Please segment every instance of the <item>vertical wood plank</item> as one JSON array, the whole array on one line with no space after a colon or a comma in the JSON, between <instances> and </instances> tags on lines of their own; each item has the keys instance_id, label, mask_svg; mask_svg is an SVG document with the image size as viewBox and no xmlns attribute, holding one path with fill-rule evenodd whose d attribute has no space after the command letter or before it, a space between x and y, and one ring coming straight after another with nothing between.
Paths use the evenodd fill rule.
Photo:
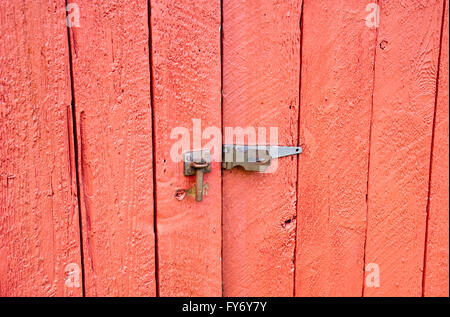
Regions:
<instances>
[{"instance_id":1,"label":"vertical wood plank","mask_svg":"<svg viewBox=\"0 0 450 317\"><path fill-rule=\"evenodd\" d=\"M183 164L171 156L172 147L178 141L175 128L187 129L191 146L184 150L207 148L207 139L201 145L194 142L200 142L199 138L193 139L193 133L198 136L198 131L193 129L193 119L201 120L202 132L208 127L215 127L220 133L221 125L221 109L220 22L221 16L219 0L189 0L183 1L151 0L151 7L153 89L154 97L155 147L156 170L158 263L159 291L161 296L220 296L222 292L221 271L221 170L219 161L213 162L211 173L205 174L205 183L209 184L208 193L201 202L196 202L194 198L187 195L181 202L175 198L176 191L193 187L196 177L186 177L183 173ZM220 160L220 137L214 142L219 144L218 155Z\"/></svg>"},{"instance_id":2,"label":"vertical wood plank","mask_svg":"<svg viewBox=\"0 0 450 317\"><path fill-rule=\"evenodd\" d=\"M242 1L228 0L223 2L223 119L226 135L228 127L254 128L257 134L259 128L266 128L266 140L255 140L260 144L268 144L270 139L270 127L278 127L278 145L296 146L298 142L298 116L300 53L300 26L301 0L273 1L258 1L252 0ZM224 259L223 274L224 296L292 296L294 284L294 259L296 216L296 190L297 156L278 159L276 172L266 174L250 173L240 170L224 171L223 182L223 253ZM252 144L247 135L245 142Z\"/></svg>"},{"instance_id":3,"label":"vertical wood plank","mask_svg":"<svg viewBox=\"0 0 450 317\"><path fill-rule=\"evenodd\" d=\"M366 264L373 263L379 266L380 274L380 287L365 287L364 296L422 296L422 281L430 157L433 117L434 110L443 0L402 2L390 0L380 0L381 13L376 62L369 184L369 201L366 255Z\"/></svg>"},{"instance_id":4,"label":"vertical wood plank","mask_svg":"<svg viewBox=\"0 0 450 317\"><path fill-rule=\"evenodd\" d=\"M444 21L442 32L441 50L436 113L432 154L432 160L428 224L424 280L424 296L438 296L449 297L449 32L449 1L446 2Z\"/></svg>"},{"instance_id":5,"label":"vertical wood plank","mask_svg":"<svg viewBox=\"0 0 450 317\"><path fill-rule=\"evenodd\" d=\"M71 96L65 4L63 0L30 2L4 1L0 3L0 214L0 296L82 296L82 287L79 221L76 194L76 178L73 157L70 149L72 136L71 123Z\"/></svg>"},{"instance_id":6,"label":"vertical wood plank","mask_svg":"<svg viewBox=\"0 0 450 317\"><path fill-rule=\"evenodd\" d=\"M71 42L77 127L82 219L83 247L87 296L152 296L156 295L153 196L152 145L149 50L148 7L146 0L134 1L117 0L105 1L77 0L80 11L80 27L71 29Z\"/></svg>"},{"instance_id":7,"label":"vertical wood plank","mask_svg":"<svg viewBox=\"0 0 450 317\"><path fill-rule=\"evenodd\" d=\"M302 65L300 115L300 140L305 152L300 156L298 179L298 212L296 270L296 296L361 296L363 279L367 181L370 124L372 100L374 49L376 30L366 25L365 17L370 13L366 11L367 0L316 1L305 1L303 10Z\"/></svg>"}]
</instances>

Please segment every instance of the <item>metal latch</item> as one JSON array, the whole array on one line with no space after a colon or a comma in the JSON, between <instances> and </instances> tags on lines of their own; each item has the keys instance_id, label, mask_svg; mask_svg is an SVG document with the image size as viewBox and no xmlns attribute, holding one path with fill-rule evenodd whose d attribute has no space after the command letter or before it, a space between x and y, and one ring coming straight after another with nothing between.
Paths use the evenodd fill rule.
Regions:
<instances>
[{"instance_id":1,"label":"metal latch","mask_svg":"<svg viewBox=\"0 0 450 317\"><path fill-rule=\"evenodd\" d=\"M230 169L241 166L245 171L265 172L271 164L272 160L278 158L302 153L302 147L276 146L252 145L223 145L222 150L222 169ZM209 150L206 149L202 150L184 153L183 157L184 163L184 175L189 176L196 175L195 193L196 201L202 201L204 192L203 179L204 173L211 173L211 156Z\"/></svg>"},{"instance_id":2,"label":"metal latch","mask_svg":"<svg viewBox=\"0 0 450 317\"><path fill-rule=\"evenodd\" d=\"M189 176L196 175L195 193L196 201L201 202L203 199L203 190L204 192L203 183L203 174L211 172L211 158L210 151L206 149L203 150L190 152L185 153L183 158L184 160L184 175Z\"/></svg>"},{"instance_id":3,"label":"metal latch","mask_svg":"<svg viewBox=\"0 0 450 317\"><path fill-rule=\"evenodd\" d=\"M302 147L276 146L250 145L223 145L222 153L222 169L231 169L240 166L246 171L265 172L271 164L272 159L293 155L302 154Z\"/></svg>"}]
</instances>

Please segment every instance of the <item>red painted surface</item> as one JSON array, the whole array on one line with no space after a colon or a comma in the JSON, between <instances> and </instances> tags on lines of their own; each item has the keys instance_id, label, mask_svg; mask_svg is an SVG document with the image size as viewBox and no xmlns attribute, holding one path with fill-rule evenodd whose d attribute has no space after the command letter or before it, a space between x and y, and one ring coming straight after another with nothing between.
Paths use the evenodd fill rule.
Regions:
<instances>
[{"instance_id":1,"label":"red painted surface","mask_svg":"<svg viewBox=\"0 0 450 317\"><path fill-rule=\"evenodd\" d=\"M449 296L449 189L448 0L408 1L380 0L380 28L366 26L369 0L264 0L204 0L74 1L80 7L80 26L66 30L64 0L28 2L4 1L0 4L0 249L0 296L378 296ZM303 155L278 159L276 173L260 174L237 170L221 172L220 163L214 160L211 173L204 175L210 189L201 203L188 195L178 201L175 192L193 187L196 178L183 176L183 163L172 161L171 148L181 138L176 127L187 129L191 149L220 147L222 139L213 140L205 128L266 127L267 139L255 142L269 143L269 127L278 127L278 145L303 145ZM380 287L366 283L365 266L380 268ZM193 119L201 119L202 144L193 144Z\"/></svg>"},{"instance_id":2,"label":"red painted surface","mask_svg":"<svg viewBox=\"0 0 450 317\"><path fill-rule=\"evenodd\" d=\"M436 108L436 113L432 154L431 177L428 217L428 227L425 268L424 291L424 296L449 296L449 89L449 32L449 1L446 2L443 31L442 37L438 89Z\"/></svg>"},{"instance_id":3,"label":"red painted surface","mask_svg":"<svg viewBox=\"0 0 450 317\"><path fill-rule=\"evenodd\" d=\"M70 28L73 67L74 89L78 143L79 174L86 295L91 296L152 296L156 295L155 271L152 152L152 138L150 94L149 38L147 1L103 1L77 0L80 10L80 28Z\"/></svg>"},{"instance_id":4,"label":"red painted surface","mask_svg":"<svg viewBox=\"0 0 450 317\"><path fill-rule=\"evenodd\" d=\"M270 127L278 127L278 141L279 145L296 146L298 142L298 101L300 53L300 19L301 1L227 1L223 2L223 93L223 117L224 127L266 127L266 140L256 140L261 144L268 144L270 137ZM247 172L240 170L224 171L223 186L223 216L224 296L293 296L296 211L296 186L297 158L293 156L278 160L278 167L275 173L260 174ZM225 144L236 141L225 140Z\"/></svg>"},{"instance_id":5,"label":"red painted surface","mask_svg":"<svg viewBox=\"0 0 450 317\"><path fill-rule=\"evenodd\" d=\"M362 296L366 218L367 170L369 153L369 136L372 100L374 50L376 30L365 25L367 0L305 1L303 15L302 80L300 107L300 140L305 152L300 156L298 178L298 211L296 267L296 296Z\"/></svg>"},{"instance_id":6,"label":"red painted surface","mask_svg":"<svg viewBox=\"0 0 450 317\"><path fill-rule=\"evenodd\" d=\"M374 95L368 199L368 227L366 241L366 264L375 263L380 267L380 287L364 287L364 296L422 296L422 286L428 186L436 86L443 1L429 1L425 3L412 2L404 6L399 1L380 1L381 12L376 59Z\"/></svg>"},{"instance_id":7,"label":"red painted surface","mask_svg":"<svg viewBox=\"0 0 450 317\"><path fill-rule=\"evenodd\" d=\"M82 296L78 211L76 195L76 182L71 135L71 102L68 45L65 21L64 1L53 1L11 2L1 1L0 6L0 104L0 296ZM78 285L71 279L70 272L81 281ZM75 270L65 270L75 266Z\"/></svg>"},{"instance_id":8,"label":"red painted surface","mask_svg":"<svg viewBox=\"0 0 450 317\"><path fill-rule=\"evenodd\" d=\"M222 292L221 269L221 171L219 162L212 163L212 172L204 175L204 181L209 184L208 195L199 203L192 197L185 197L181 202L174 197L177 190L191 188L195 183L195 176L184 177L182 162L174 162L170 156L172 145L179 140L176 134L172 140L170 135L177 126L189 129L191 140L191 151L193 146L193 119L200 119L203 131L207 127L221 128L220 91L221 70L220 65L220 0L192 0L179 2L160 0L154 0L151 9L152 52L155 134L157 239L159 290L161 296L220 296ZM207 147L208 140L203 140L203 146ZM202 148L199 144L194 150Z\"/></svg>"}]
</instances>

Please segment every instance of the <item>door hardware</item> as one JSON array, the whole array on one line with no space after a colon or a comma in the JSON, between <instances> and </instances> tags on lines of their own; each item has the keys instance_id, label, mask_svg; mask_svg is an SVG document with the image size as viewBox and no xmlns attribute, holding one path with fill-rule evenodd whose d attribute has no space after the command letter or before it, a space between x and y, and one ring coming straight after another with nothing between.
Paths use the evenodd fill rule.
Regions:
<instances>
[{"instance_id":1,"label":"door hardware","mask_svg":"<svg viewBox=\"0 0 450 317\"><path fill-rule=\"evenodd\" d=\"M180 201L184 199L187 196L195 197L196 195L196 184L193 185L193 186L188 189L178 189L175 194L175 198ZM209 186L209 182L205 182L203 188L203 196L208 195Z\"/></svg>"},{"instance_id":2,"label":"door hardware","mask_svg":"<svg viewBox=\"0 0 450 317\"><path fill-rule=\"evenodd\" d=\"M222 145L222 169L226 169L230 170L236 167L242 167L245 171L261 172L265 172L271 164L272 160L282 157L293 155L297 155L302 153L302 147L278 146L252 145ZM191 189L195 189L195 198L197 202L203 201L204 187L203 182L205 173L211 172L211 156L208 148L203 150L188 152L183 154L184 164L184 176L196 176L196 183ZM181 198L181 193L178 193L178 198Z\"/></svg>"},{"instance_id":3,"label":"door hardware","mask_svg":"<svg viewBox=\"0 0 450 317\"><path fill-rule=\"evenodd\" d=\"M293 155L297 155L302 153L302 147L278 146L250 145L223 145L222 152L222 169L231 169L240 166L246 171L265 172L271 164L272 159Z\"/></svg>"},{"instance_id":4,"label":"door hardware","mask_svg":"<svg viewBox=\"0 0 450 317\"><path fill-rule=\"evenodd\" d=\"M195 198L197 202L202 202L203 198L204 189L203 180L204 173L208 173L211 172L211 158L209 150L205 149L204 150L188 152L184 154L184 175L189 176L196 175L195 194Z\"/></svg>"}]
</instances>

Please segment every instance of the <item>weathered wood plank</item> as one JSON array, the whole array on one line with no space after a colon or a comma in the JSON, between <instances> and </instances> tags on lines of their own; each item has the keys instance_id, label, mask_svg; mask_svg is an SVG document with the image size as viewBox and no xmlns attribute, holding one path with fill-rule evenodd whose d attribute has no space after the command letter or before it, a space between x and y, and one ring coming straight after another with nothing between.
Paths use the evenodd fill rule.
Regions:
<instances>
[{"instance_id":1,"label":"weathered wood plank","mask_svg":"<svg viewBox=\"0 0 450 317\"><path fill-rule=\"evenodd\" d=\"M76 177L73 156L70 149L72 136L71 122L71 96L65 2L60 0L19 2L15 1L1 1L0 6L0 235L0 296L82 296L82 289L79 221L76 194Z\"/></svg>"},{"instance_id":2,"label":"weathered wood plank","mask_svg":"<svg viewBox=\"0 0 450 317\"><path fill-rule=\"evenodd\" d=\"M298 179L298 212L296 268L296 296L362 296L364 258L364 246L367 208L366 203L370 124L372 102L374 50L376 30L366 25L365 17L370 13L366 11L367 1L360 0L318 1L305 1L303 10L302 65L300 112L300 140L305 152L300 156Z\"/></svg>"},{"instance_id":3,"label":"weathered wood plank","mask_svg":"<svg viewBox=\"0 0 450 317\"><path fill-rule=\"evenodd\" d=\"M369 184L369 200L367 241L366 250L366 264L374 263L380 267L380 287L365 287L364 296L422 296L422 283L427 202L432 131L435 98L442 13L443 4L442 0L401 2L392 0L380 0L381 15L376 60Z\"/></svg>"},{"instance_id":4,"label":"weathered wood plank","mask_svg":"<svg viewBox=\"0 0 450 317\"><path fill-rule=\"evenodd\" d=\"M187 133L188 140L192 140L185 150L193 149L208 148L207 139L200 144L201 133L199 129L193 129L193 119L201 120L202 132L207 127L215 127L219 133L221 128L220 89L221 77L220 54L220 0L193 0L179 1L151 0L152 57L154 104L157 211L157 227L159 292L161 296L220 296L222 292L221 269L221 175L220 162L216 160L212 165L212 172L205 175L205 180L209 185L208 195L200 202L187 195L180 202L175 196L177 190L188 189L194 185L196 178L183 176L183 164L170 154L174 143L179 142L177 133L183 130ZM219 148L215 153L220 159L220 136L215 140ZM193 140L193 132L197 136Z\"/></svg>"},{"instance_id":5,"label":"weathered wood plank","mask_svg":"<svg viewBox=\"0 0 450 317\"><path fill-rule=\"evenodd\" d=\"M424 279L424 296L449 296L449 32L449 1L446 2L444 21L441 45L441 50L438 89L432 158L428 227Z\"/></svg>"},{"instance_id":6,"label":"weathered wood plank","mask_svg":"<svg viewBox=\"0 0 450 317\"><path fill-rule=\"evenodd\" d=\"M148 10L147 0L133 1L118 0L106 1L77 0L80 10L80 27L70 29L73 69L78 148L81 199L83 247L87 296L152 296L156 295L153 198L152 127L150 84Z\"/></svg>"},{"instance_id":7,"label":"weathered wood plank","mask_svg":"<svg viewBox=\"0 0 450 317\"><path fill-rule=\"evenodd\" d=\"M301 0L277 1L223 1L223 120L227 139L227 128L250 127L258 135L258 128L266 128L266 139L249 140L248 134L243 142L250 143L269 144L271 135L270 127L278 128L278 145L293 146L298 145L298 121L300 54L300 28ZM294 259L296 216L296 199L297 156L277 160L278 168L271 173L263 174L245 172L241 170L225 171L223 179L223 249L224 263L223 270L224 296L292 296L294 285ZM240 142L237 138L225 140L226 143Z\"/></svg>"}]
</instances>

